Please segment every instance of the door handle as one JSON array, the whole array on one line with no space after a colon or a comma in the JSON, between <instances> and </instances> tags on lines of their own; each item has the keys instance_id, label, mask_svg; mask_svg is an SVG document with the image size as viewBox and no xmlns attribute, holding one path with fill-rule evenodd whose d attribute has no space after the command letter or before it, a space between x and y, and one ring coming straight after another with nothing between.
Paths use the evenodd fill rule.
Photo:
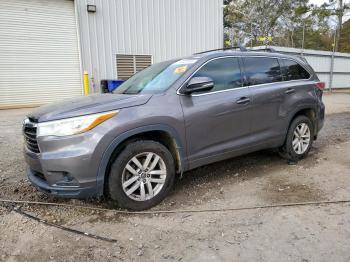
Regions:
<instances>
[{"instance_id":1,"label":"door handle","mask_svg":"<svg viewBox=\"0 0 350 262\"><path fill-rule=\"evenodd\" d=\"M242 97L240 98L235 102L238 104L246 104L250 102L250 98L246 97Z\"/></svg>"},{"instance_id":2,"label":"door handle","mask_svg":"<svg viewBox=\"0 0 350 262\"><path fill-rule=\"evenodd\" d=\"M295 89L291 88L288 88L285 92L285 94L290 94L295 92Z\"/></svg>"}]
</instances>

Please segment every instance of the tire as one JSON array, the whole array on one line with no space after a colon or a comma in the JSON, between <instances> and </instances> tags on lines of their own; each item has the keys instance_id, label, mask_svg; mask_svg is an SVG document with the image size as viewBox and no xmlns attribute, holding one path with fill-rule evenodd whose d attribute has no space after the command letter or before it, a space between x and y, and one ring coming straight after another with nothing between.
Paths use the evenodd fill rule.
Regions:
<instances>
[{"instance_id":1,"label":"tire","mask_svg":"<svg viewBox=\"0 0 350 262\"><path fill-rule=\"evenodd\" d=\"M282 157L290 161L295 162L302 159L306 157L311 149L314 138L314 129L313 125L311 121L308 117L304 116L298 116L292 121L288 130L284 145L279 149L279 152ZM309 139L307 145L306 143L307 139L305 138L307 137L306 133L300 137L299 131L305 130L300 128L304 126L302 125L306 125L309 131ZM295 132L299 134L299 138L296 136ZM298 138L301 144L300 148L299 146L298 140Z\"/></svg>"},{"instance_id":2,"label":"tire","mask_svg":"<svg viewBox=\"0 0 350 262\"><path fill-rule=\"evenodd\" d=\"M166 147L159 143L154 141L137 141L128 144L112 163L108 179L108 192L110 197L119 207L137 211L148 209L160 203L168 194L174 183L175 177L175 163L172 155ZM152 170L151 168L158 158L158 160ZM146 162L148 163L145 169Z\"/></svg>"}]
</instances>

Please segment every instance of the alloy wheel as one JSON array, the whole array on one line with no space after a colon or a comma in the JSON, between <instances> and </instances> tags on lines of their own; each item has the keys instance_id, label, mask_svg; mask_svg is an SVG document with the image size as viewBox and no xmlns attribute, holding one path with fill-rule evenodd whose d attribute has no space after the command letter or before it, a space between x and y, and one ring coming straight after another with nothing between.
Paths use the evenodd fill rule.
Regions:
<instances>
[{"instance_id":1,"label":"alloy wheel","mask_svg":"<svg viewBox=\"0 0 350 262\"><path fill-rule=\"evenodd\" d=\"M122 187L126 195L130 198L137 201L145 201L151 199L159 193L163 187L166 179L167 174L166 167L165 163L161 156L155 153L151 152L143 152L132 157L128 162L124 168L122 175Z\"/></svg>"},{"instance_id":2,"label":"alloy wheel","mask_svg":"<svg viewBox=\"0 0 350 262\"><path fill-rule=\"evenodd\" d=\"M309 126L305 123L300 123L295 129L293 135L292 144L294 152L300 155L306 152L309 146L310 142L311 134Z\"/></svg>"}]
</instances>

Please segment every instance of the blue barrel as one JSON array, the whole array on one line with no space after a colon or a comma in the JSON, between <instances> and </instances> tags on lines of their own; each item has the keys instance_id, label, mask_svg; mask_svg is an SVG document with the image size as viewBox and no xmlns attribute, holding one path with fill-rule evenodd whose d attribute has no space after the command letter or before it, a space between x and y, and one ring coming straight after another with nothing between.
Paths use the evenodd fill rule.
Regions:
<instances>
[{"instance_id":1,"label":"blue barrel","mask_svg":"<svg viewBox=\"0 0 350 262\"><path fill-rule=\"evenodd\" d=\"M112 92L114 90L125 81L121 80L107 80L107 87L109 92Z\"/></svg>"}]
</instances>

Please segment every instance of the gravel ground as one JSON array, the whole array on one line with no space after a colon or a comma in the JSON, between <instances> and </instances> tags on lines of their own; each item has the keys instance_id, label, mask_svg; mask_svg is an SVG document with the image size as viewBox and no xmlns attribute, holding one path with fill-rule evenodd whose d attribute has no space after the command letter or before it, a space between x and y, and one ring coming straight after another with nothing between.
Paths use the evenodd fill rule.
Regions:
<instances>
[{"instance_id":1,"label":"gravel ground","mask_svg":"<svg viewBox=\"0 0 350 262\"><path fill-rule=\"evenodd\" d=\"M110 238L117 239L117 244L73 234L29 219L4 206L0 207L0 261L156 261L160 260L181 261L350 261L350 203L303 206L223 212L132 215L116 214L112 211L95 211L64 207L34 206L22 206L23 210L51 222ZM325 95L324 100L327 107L327 117L325 125L308 158L290 166L270 150L255 153L199 168L185 174L183 179L177 181L176 185L170 196L154 210L233 208L281 203L312 201L350 200L350 94L335 93ZM37 191L30 185L25 176L25 166L22 155L21 121L29 109L0 111L0 198L65 203L99 207L108 207L108 202L93 200L87 201L55 199Z\"/></svg>"}]
</instances>

